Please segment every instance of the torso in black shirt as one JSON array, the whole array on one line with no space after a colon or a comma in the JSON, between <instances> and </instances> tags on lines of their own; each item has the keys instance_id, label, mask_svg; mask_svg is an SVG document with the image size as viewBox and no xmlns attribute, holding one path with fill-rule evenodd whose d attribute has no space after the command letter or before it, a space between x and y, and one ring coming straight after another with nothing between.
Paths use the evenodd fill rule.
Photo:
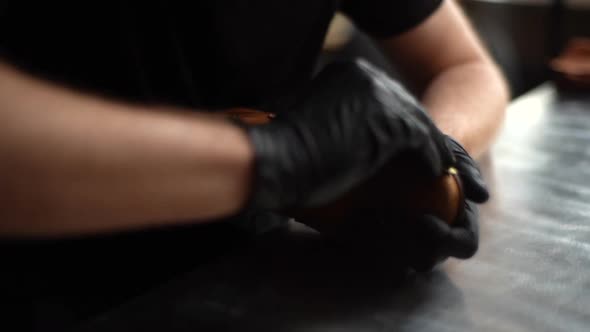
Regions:
<instances>
[{"instance_id":1,"label":"torso in black shirt","mask_svg":"<svg viewBox=\"0 0 590 332\"><path fill-rule=\"evenodd\" d=\"M1 46L6 57L44 75L78 86L121 97L148 102L165 102L195 107L254 106L264 99L300 84L309 78L331 18L336 8L335 1L185 1L151 1L132 3L108 1L55 1L37 2L19 1L6 7L0 20Z\"/></svg>"},{"instance_id":2,"label":"torso in black shirt","mask_svg":"<svg viewBox=\"0 0 590 332\"><path fill-rule=\"evenodd\" d=\"M183 106L212 108L234 106L256 106L305 82L310 78L331 19L339 8L345 11L366 31L377 36L384 36L397 33L418 23L434 10L440 0L405 1L393 0L303 0L297 1L283 0L149 1L36 1L22 0L0 4L0 56L48 78L100 93L142 102L169 103Z\"/></svg>"}]
</instances>

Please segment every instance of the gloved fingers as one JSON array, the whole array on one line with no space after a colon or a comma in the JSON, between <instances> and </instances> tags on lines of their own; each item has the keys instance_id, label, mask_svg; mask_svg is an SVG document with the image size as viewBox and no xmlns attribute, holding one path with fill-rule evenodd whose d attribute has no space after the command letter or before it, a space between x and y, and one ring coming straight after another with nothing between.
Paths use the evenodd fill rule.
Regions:
<instances>
[{"instance_id":1,"label":"gloved fingers","mask_svg":"<svg viewBox=\"0 0 590 332\"><path fill-rule=\"evenodd\" d=\"M416 220L417 231L421 234L417 237L421 238L426 245L423 247L433 247L432 257L432 261L440 261L450 257L465 259L472 257L478 251L479 241L478 209L475 203L468 201L465 204L465 212L463 218L454 225L450 225L435 216L425 215Z\"/></svg>"},{"instance_id":2,"label":"gloved fingers","mask_svg":"<svg viewBox=\"0 0 590 332\"><path fill-rule=\"evenodd\" d=\"M451 230L451 226L439 218L435 216L429 215L424 215L414 220L416 230L419 235L422 239L433 245L438 248L448 236Z\"/></svg>"},{"instance_id":3,"label":"gloved fingers","mask_svg":"<svg viewBox=\"0 0 590 332\"><path fill-rule=\"evenodd\" d=\"M425 169L428 173L429 176L434 177L440 176L443 172L443 162L441 153L437 144L430 137L426 137L421 147L420 146L416 152L417 158L426 166Z\"/></svg>"},{"instance_id":4,"label":"gloved fingers","mask_svg":"<svg viewBox=\"0 0 590 332\"><path fill-rule=\"evenodd\" d=\"M440 252L440 248L450 231L450 226L433 215L423 215L416 219L411 221L413 226L413 230L411 238L415 241L412 250L413 254L410 258L409 265L418 272L427 272L432 270L439 263L447 259L447 256Z\"/></svg>"},{"instance_id":5,"label":"gloved fingers","mask_svg":"<svg viewBox=\"0 0 590 332\"><path fill-rule=\"evenodd\" d=\"M447 255L461 259L467 259L473 257L478 250L479 244L479 225L478 221L479 217L479 211L477 205L473 202L467 201L465 204L465 213L463 218L457 225L450 228L450 231L443 245L444 251Z\"/></svg>"},{"instance_id":6,"label":"gloved fingers","mask_svg":"<svg viewBox=\"0 0 590 332\"><path fill-rule=\"evenodd\" d=\"M486 185L482 175L480 171L471 161L467 161L458 159L456 166L462 181L465 194L466 197L474 202L479 203L485 203L489 198L489 192Z\"/></svg>"},{"instance_id":7,"label":"gloved fingers","mask_svg":"<svg viewBox=\"0 0 590 332\"><path fill-rule=\"evenodd\" d=\"M440 129L431 121L431 126L430 131L432 136L438 138L436 141L438 148L441 153L443 161L443 165L446 167L456 164L456 158L453 147L449 143L448 139L446 139L448 136L442 133Z\"/></svg>"},{"instance_id":8,"label":"gloved fingers","mask_svg":"<svg viewBox=\"0 0 590 332\"><path fill-rule=\"evenodd\" d=\"M377 210L371 210L363 212L366 217L361 228L356 230L354 238L364 238L363 246L371 251L375 251L385 254L385 257L391 257L392 261L397 262L421 272L430 270L434 264L432 257L432 248L425 246L421 240L419 231L417 231L413 221L407 220L402 216L394 216L389 212Z\"/></svg>"},{"instance_id":9,"label":"gloved fingers","mask_svg":"<svg viewBox=\"0 0 590 332\"><path fill-rule=\"evenodd\" d=\"M418 258L416 258L410 262L409 266L418 272L423 273L432 271L439 263L443 261L435 255L431 253L427 253Z\"/></svg>"},{"instance_id":10,"label":"gloved fingers","mask_svg":"<svg viewBox=\"0 0 590 332\"><path fill-rule=\"evenodd\" d=\"M377 214L370 216L376 227L368 238L375 239L370 243L381 250L393 250L395 254L404 258L405 264L418 272L427 272L432 270L439 264L451 257L462 259L467 259L475 255L478 249L479 243L478 210L474 202L466 201L464 217L455 224L451 225L432 215L423 215L415 219L397 223L392 223L392 216L388 214Z\"/></svg>"}]
</instances>

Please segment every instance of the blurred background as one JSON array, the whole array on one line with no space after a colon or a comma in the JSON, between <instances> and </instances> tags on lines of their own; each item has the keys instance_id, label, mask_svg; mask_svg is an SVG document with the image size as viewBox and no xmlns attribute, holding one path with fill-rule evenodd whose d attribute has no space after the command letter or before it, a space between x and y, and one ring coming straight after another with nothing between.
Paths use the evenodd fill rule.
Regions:
<instances>
[{"instance_id":1,"label":"blurred background","mask_svg":"<svg viewBox=\"0 0 590 332\"><path fill-rule=\"evenodd\" d=\"M547 80L554 80L564 85L590 86L590 0L458 0L482 39L508 79L513 96L516 97ZM344 57L362 56L377 64L390 70L391 74L395 76L395 68L390 68L370 39L355 29L345 17L338 15L333 21L325 45L325 52L322 62ZM582 72L575 75L562 73L567 70ZM584 56L570 56L581 51ZM564 59L569 62L555 62Z\"/></svg>"}]
</instances>

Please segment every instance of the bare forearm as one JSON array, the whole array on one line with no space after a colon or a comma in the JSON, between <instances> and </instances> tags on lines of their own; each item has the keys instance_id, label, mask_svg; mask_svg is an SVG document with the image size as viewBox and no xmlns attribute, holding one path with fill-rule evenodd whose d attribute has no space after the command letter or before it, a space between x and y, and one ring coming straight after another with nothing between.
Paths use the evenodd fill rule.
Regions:
<instances>
[{"instance_id":1,"label":"bare forearm","mask_svg":"<svg viewBox=\"0 0 590 332\"><path fill-rule=\"evenodd\" d=\"M415 93L421 96L423 102L442 131L456 138L475 157L480 156L489 147L501 123L509 96L508 90L502 76L459 5L453 0L445 0L436 12L418 26L400 35L380 41L381 46Z\"/></svg>"},{"instance_id":2,"label":"bare forearm","mask_svg":"<svg viewBox=\"0 0 590 332\"><path fill-rule=\"evenodd\" d=\"M207 220L235 213L246 200L249 184L252 151L244 134L238 128L210 116L176 110L138 107L85 96L32 79L4 65L0 65L0 177L2 190L0 194L0 235L54 235L109 231L151 226L165 222L181 222L185 220Z\"/></svg>"},{"instance_id":3,"label":"bare forearm","mask_svg":"<svg viewBox=\"0 0 590 332\"><path fill-rule=\"evenodd\" d=\"M442 131L458 140L474 157L478 157L489 148L502 123L509 96L508 90L502 77L494 66L483 61L479 61L455 66L442 72L432 80L426 89L422 97L422 101L431 114L436 124Z\"/></svg>"}]
</instances>

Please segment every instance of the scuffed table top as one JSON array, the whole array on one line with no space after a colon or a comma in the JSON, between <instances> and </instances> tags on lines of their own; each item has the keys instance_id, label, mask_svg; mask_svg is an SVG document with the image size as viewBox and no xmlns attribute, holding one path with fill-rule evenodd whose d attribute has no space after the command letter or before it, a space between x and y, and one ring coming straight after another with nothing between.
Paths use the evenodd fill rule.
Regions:
<instances>
[{"instance_id":1,"label":"scuffed table top","mask_svg":"<svg viewBox=\"0 0 590 332\"><path fill-rule=\"evenodd\" d=\"M99 317L83 327L85 331L431 331L589 331L590 324L590 96L560 96L550 84L544 84L511 104L504 130L490 154L482 163L492 188L493 198L482 210L480 252L468 261L449 260L434 272L425 275L407 274L382 261L378 265L364 257L354 257L324 246L315 235L304 230L273 236L184 275Z\"/></svg>"}]
</instances>

